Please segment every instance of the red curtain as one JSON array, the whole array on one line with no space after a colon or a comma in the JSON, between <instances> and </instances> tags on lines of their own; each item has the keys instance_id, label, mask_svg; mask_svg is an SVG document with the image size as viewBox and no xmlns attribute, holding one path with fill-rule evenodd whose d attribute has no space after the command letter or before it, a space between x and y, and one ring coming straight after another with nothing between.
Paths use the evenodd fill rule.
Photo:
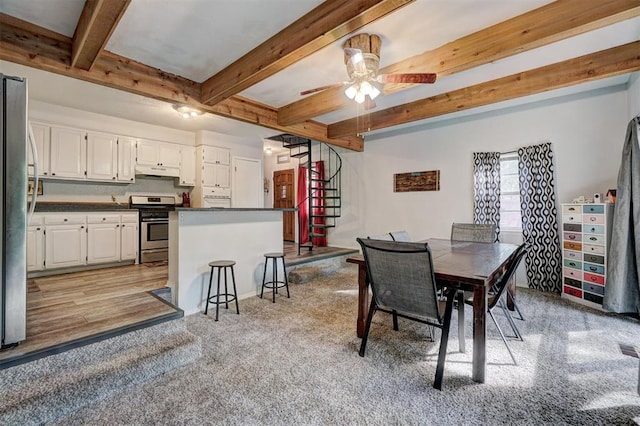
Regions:
<instances>
[{"instance_id":1,"label":"red curtain","mask_svg":"<svg viewBox=\"0 0 640 426\"><path fill-rule=\"evenodd\" d=\"M299 209L298 215L299 225L299 243L302 244L307 243L309 238L308 233L308 217L309 213L308 211L307 188L307 169L300 164L298 171L297 200L297 205Z\"/></svg>"},{"instance_id":2,"label":"red curtain","mask_svg":"<svg viewBox=\"0 0 640 426\"><path fill-rule=\"evenodd\" d=\"M314 191L314 195L320 197L315 199L313 204L317 207L313 207L312 215L322 216L325 212L323 195L324 197L324 182L320 181L325 179L324 165L324 161L317 161L315 164L315 177L320 180L313 182ZM314 233L324 235L320 237L313 237L313 245L322 247L327 245L326 232L326 228L314 228ZM313 217L313 224L324 225L326 222L325 217Z\"/></svg>"}]
</instances>

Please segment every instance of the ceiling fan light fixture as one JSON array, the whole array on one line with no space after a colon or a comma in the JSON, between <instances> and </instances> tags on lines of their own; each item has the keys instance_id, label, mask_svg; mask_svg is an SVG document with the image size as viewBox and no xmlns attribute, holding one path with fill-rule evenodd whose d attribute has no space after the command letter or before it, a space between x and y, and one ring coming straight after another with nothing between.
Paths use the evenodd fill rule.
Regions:
<instances>
[{"instance_id":1,"label":"ceiling fan light fixture","mask_svg":"<svg viewBox=\"0 0 640 426\"><path fill-rule=\"evenodd\" d=\"M350 85L345 91L345 95L350 99L354 99L356 96L358 92L358 87L357 89L356 85Z\"/></svg>"},{"instance_id":2,"label":"ceiling fan light fixture","mask_svg":"<svg viewBox=\"0 0 640 426\"><path fill-rule=\"evenodd\" d=\"M361 104L365 101L365 95L362 90L358 90L356 95L355 96L354 100L358 103Z\"/></svg>"},{"instance_id":3,"label":"ceiling fan light fixture","mask_svg":"<svg viewBox=\"0 0 640 426\"><path fill-rule=\"evenodd\" d=\"M173 108L179 115L181 117L184 119L192 119L197 117L203 113L203 112L199 110L185 105L175 104L174 103Z\"/></svg>"}]
</instances>

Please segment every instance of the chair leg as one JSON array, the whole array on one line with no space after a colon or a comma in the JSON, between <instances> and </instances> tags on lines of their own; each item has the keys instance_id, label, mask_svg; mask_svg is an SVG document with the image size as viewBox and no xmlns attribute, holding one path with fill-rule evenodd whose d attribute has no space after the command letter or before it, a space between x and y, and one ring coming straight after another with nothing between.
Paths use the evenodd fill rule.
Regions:
<instances>
[{"instance_id":1,"label":"chair leg","mask_svg":"<svg viewBox=\"0 0 640 426\"><path fill-rule=\"evenodd\" d=\"M441 391L442 385L444 369L449 332L454 300L457 292L453 290L448 297L446 306L444 319L442 329L441 340L434 383L433 387Z\"/></svg>"},{"instance_id":2,"label":"chair leg","mask_svg":"<svg viewBox=\"0 0 640 426\"><path fill-rule=\"evenodd\" d=\"M359 352L359 356L364 357L367 342L371 324L373 316L376 310L375 301L372 299L368 316L367 321L362 339L360 348Z\"/></svg>"},{"instance_id":3,"label":"chair leg","mask_svg":"<svg viewBox=\"0 0 640 426\"><path fill-rule=\"evenodd\" d=\"M457 291L457 296L458 318L458 329L459 351L464 354L466 350L465 345L464 328L465 330L464 321L464 311L465 307L464 300L464 292L460 290L461 291Z\"/></svg>"},{"instance_id":4,"label":"chair leg","mask_svg":"<svg viewBox=\"0 0 640 426\"><path fill-rule=\"evenodd\" d=\"M207 315L211 289L213 273L214 267L211 267L210 277L208 290L205 308L205 315Z\"/></svg>"},{"instance_id":5,"label":"chair leg","mask_svg":"<svg viewBox=\"0 0 640 426\"><path fill-rule=\"evenodd\" d=\"M491 317L507 349L513 361L516 366L518 365L514 355L512 352L507 340L504 335L493 314L491 310L489 310L490 317Z\"/></svg>"},{"instance_id":6,"label":"chair leg","mask_svg":"<svg viewBox=\"0 0 640 426\"><path fill-rule=\"evenodd\" d=\"M273 258L272 267L273 265L272 276L272 281L273 279L272 286L272 302L275 303L275 296L277 292L277 265L276 260L277 259Z\"/></svg>"},{"instance_id":7,"label":"chair leg","mask_svg":"<svg viewBox=\"0 0 640 426\"><path fill-rule=\"evenodd\" d=\"M284 258L282 258L283 266L284 281L287 292L287 298L290 298L289 287L288 283L288 279L286 269Z\"/></svg>"},{"instance_id":8,"label":"chair leg","mask_svg":"<svg viewBox=\"0 0 640 426\"><path fill-rule=\"evenodd\" d=\"M266 276L268 259L266 257L264 266L263 277L262 285L260 298L262 299L263 297L263 293L265 285Z\"/></svg>"},{"instance_id":9,"label":"chair leg","mask_svg":"<svg viewBox=\"0 0 640 426\"><path fill-rule=\"evenodd\" d=\"M238 298L235 279L234 270L233 266L232 265L231 270L232 280L234 293L236 305L237 314L239 315L239 311Z\"/></svg>"},{"instance_id":10,"label":"chair leg","mask_svg":"<svg viewBox=\"0 0 640 426\"><path fill-rule=\"evenodd\" d=\"M228 303L228 286L227 281L228 283L227 269L229 268L225 267L224 268L224 280L225 300L225 307L227 310L229 306Z\"/></svg>"},{"instance_id":11,"label":"chair leg","mask_svg":"<svg viewBox=\"0 0 640 426\"><path fill-rule=\"evenodd\" d=\"M218 268L217 284L217 288L216 307L216 316L215 321L218 321L219 309L220 303L219 299L220 295L220 286L221 272L221 268Z\"/></svg>"},{"instance_id":12,"label":"chair leg","mask_svg":"<svg viewBox=\"0 0 640 426\"><path fill-rule=\"evenodd\" d=\"M511 327L515 335L515 337L521 341L523 341L522 335L521 334L514 321L507 308L506 303L502 298L499 304Z\"/></svg>"},{"instance_id":13,"label":"chair leg","mask_svg":"<svg viewBox=\"0 0 640 426\"><path fill-rule=\"evenodd\" d=\"M509 292L507 292L507 296L512 302L515 309L519 316L519 318L517 318L523 321L524 321L524 318L520 310L516 301Z\"/></svg>"},{"instance_id":14,"label":"chair leg","mask_svg":"<svg viewBox=\"0 0 640 426\"><path fill-rule=\"evenodd\" d=\"M397 311L393 310L392 312L393 322L393 328L396 332L397 331L399 330L398 326L398 322Z\"/></svg>"}]
</instances>

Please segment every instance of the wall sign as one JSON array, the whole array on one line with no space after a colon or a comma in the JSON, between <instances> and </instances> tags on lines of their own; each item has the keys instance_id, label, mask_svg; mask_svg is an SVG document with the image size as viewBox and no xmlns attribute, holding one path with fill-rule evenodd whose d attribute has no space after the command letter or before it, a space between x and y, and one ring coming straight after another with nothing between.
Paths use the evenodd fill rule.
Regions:
<instances>
[{"instance_id":1,"label":"wall sign","mask_svg":"<svg viewBox=\"0 0 640 426\"><path fill-rule=\"evenodd\" d=\"M428 171L394 174L394 192L434 191L439 191L440 187L440 170L435 170L433 171Z\"/></svg>"},{"instance_id":2,"label":"wall sign","mask_svg":"<svg viewBox=\"0 0 640 426\"><path fill-rule=\"evenodd\" d=\"M279 154L281 155L277 155L277 164L280 164L289 163L290 159L289 155L287 154Z\"/></svg>"}]
</instances>

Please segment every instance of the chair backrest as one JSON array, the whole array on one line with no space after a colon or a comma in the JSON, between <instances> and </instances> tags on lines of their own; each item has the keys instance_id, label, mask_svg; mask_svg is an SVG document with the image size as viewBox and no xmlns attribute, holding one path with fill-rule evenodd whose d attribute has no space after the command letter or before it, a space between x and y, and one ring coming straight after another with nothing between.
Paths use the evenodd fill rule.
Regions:
<instances>
[{"instance_id":1,"label":"chair backrest","mask_svg":"<svg viewBox=\"0 0 640 426\"><path fill-rule=\"evenodd\" d=\"M526 254L527 250L526 244L521 244L516 250L508 264L505 271L493 288L495 292L495 296L492 301L492 302L488 308L491 309L497 304L508 285L509 282L515 274L520 263Z\"/></svg>"},{"instance_id":2,"label":"chair backrest","mask_svg":"<svg viewBox=\"0 0 640 426\"><path fill-rule=\"evenodd\" d=\"M476 242L485 243L494 243L496 240L496 224L490 224L452 223L451 232L451 240L454 241Z\"/></svg>"},{"instance_id":3,"label":"chair backrest","mask_svg":"<svg viewBox=\"0 0 640 426\"><path fill-rule=\"evenodd\" d=\"M380 240L389 241L393 241L391 234L387 233L385 234L383 234L370 236L366 237L369 239Z\"/></svg>"},{"instance_id":4,"label":"chair backrest","mask_svg":"<svg viewBox=\"0 0 640 426\"><path fill-rule=\"evenodd\" d=\"M389 233L394 241L409 242L411 241L410 237L407 231L404 230L400 231L394 231Z\"/></svg>"},{"instance_id":5,"label":"chair backrest","mask_svg":"<svg viewBox=\"0 0 640 426\"><path fill-rule=\"evenodd\" d=\"M443 319L440 312L437 296L437 291L433 267L431 253L427 243L419 243L388 241L357 238L362 248L369 280L376 305L383 309L396 311L414 317L428 319L442 323Z\"/></svg>"}]
</instances>

